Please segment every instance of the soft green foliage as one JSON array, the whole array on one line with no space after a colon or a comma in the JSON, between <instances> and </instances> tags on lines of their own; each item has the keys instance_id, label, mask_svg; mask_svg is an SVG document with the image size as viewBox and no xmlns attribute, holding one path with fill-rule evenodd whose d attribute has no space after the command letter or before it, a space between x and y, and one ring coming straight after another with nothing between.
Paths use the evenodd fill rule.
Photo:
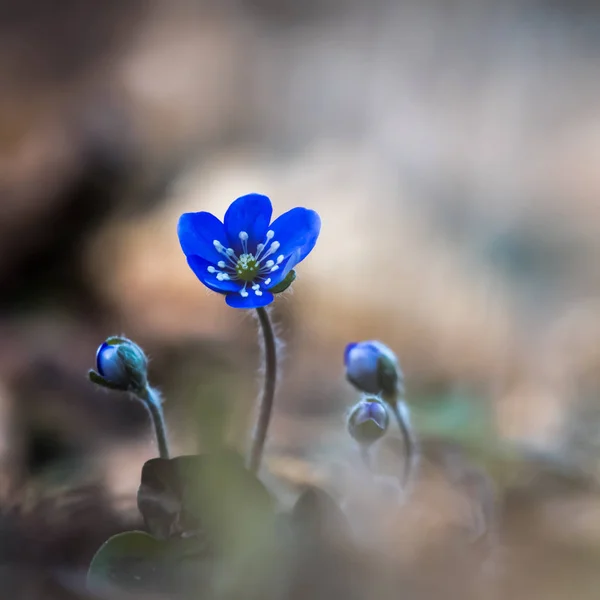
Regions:
<instances>
[{"instance_id":1,"label":"soft green foliage","mask_svg":"<svg viewBox=\"0 0 600 600\"><path fill-rule=\"evenodd\" d=\"M164 588L164 568L163 561L164 545L148 534L140 531L132 531L115 535L103 544L94 557L89 568L87 579L88 589L93 593L100 595L118 591L126 591L130 592Z\"/></svg>"},{"instance_id":2,"label":"soft green foliage","mask_svg":"<svg viewBox=\"0 0 600 600\"><path fill-rule=\"evenodd\" d=\"M238 592L247 585L259 591L274 560L277 537L274 533L276 519L271 497L261 482L245 468L242 457L233 451L221 451L214 454L149 460L143 467L138 497L138 506L150 533L130 532L113 537L99 550L90 567L88 582L91 591L109 588L122 590L159 591L174 595L185 594L186 590L204 590L209 597L225 594L232 584Z\"/></svg>"},{"instance_id":3,"label":"soft green foliage","mask_svg":"<svg viewBox=\"0 0 600 600\"><path fill-rule=\"evenodd\" d=\"M415 425L420 434L427 436L434 436L465 443L491 443L496 437L494 418L490 404L482 397L464 393L455 392L434 397L410 397L411 411Z\"/></svg>"}]
</instances>

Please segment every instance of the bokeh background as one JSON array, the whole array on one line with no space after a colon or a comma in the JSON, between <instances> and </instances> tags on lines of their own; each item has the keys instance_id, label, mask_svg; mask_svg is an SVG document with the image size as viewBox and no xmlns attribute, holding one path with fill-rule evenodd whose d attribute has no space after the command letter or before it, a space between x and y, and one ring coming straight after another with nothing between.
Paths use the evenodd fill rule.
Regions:
<instances>
[{"instance_id":1,"label":"bokeh background","mask_svg":"<svg viewBox=\"0 0 600 600\"><path fill-rule=\"evenodd\" d=\"M277 214L299 204L318 210L324 226L317 248L299 269L293 291L278 299L273 313L285 344L283 371L265 475L288 492L305 481L334 485L339 466L357 460L344 433L344 413L356 396L343 378L343 348L351 340L379 338L395 350L404 369L408 399L423 446L424 461L445 475L407 501L407 525L394 537L395 559L413 580L444 581L427 592L407 591L406 597L452 597L441 567L440 544L470 526L470 506L480 507L487 529L494 527L493 580L477 581L478 598L595 598L600 588L600 434L600 6L587 0L213 0L1 0L0 9L0 493L4 507L0 535L0 577L16 599L75 593L56 573L82 570L101 540L136 521L135 498L141 464L156 453L146 413L135 402L94 388L85 380L99 343L108 335L125 333L150 353L152 381L163 390L176 451L193 452L225 440L243 450L259 384L255 321L207 291L188 269L175 234L180 213L206 209L221 217L233 198L253 190L271 196ZM495 507L487 511L491 483Z\"/></svg>"}]
</instances>

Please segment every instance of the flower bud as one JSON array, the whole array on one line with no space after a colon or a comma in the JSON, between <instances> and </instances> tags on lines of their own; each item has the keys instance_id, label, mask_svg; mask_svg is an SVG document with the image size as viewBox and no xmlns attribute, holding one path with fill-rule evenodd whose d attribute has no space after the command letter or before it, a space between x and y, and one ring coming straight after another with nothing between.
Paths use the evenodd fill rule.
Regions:
<instances>
[{"instance_id":1,"label":"flower bud","mask_svg":"<svg viewBox=\"0 0 600 600\"><path fill-rule=\"evenodd\" d=\"M370 445L379 439L386 433L389 423L389 416L386 404L378 398L374 397L366 397L357 403L351 410L348 420L348 430L350 434L359 444L366 445Z\"/></svg>"},{"instance_id":2,"label":"flower bud","mask_svg":"<svg viewBox=\"0 0 600 600\"><path fill-rule=\"evenodd\" d=\"M91 370L88 375L93 382L108 388L126 391L138 392L145 389L147 382L147 359L143 351L137 344L125 338L111 337L101 344L96 353L96 364L97 372Z\"/></svg>"},{"instance_id":3,"label":"flower bud","mask_svg":"<svg viewBox=\"0 0 600 600\"><path fill-rule=\"evenodd\" d=\"M357 389L366 393L392 395L403 390L402 375L397 358L392 350L377 340L372 340L349 344L346 348L345 353L346 376L349 382L353 384Z\"/></svg>"}]
</instances>

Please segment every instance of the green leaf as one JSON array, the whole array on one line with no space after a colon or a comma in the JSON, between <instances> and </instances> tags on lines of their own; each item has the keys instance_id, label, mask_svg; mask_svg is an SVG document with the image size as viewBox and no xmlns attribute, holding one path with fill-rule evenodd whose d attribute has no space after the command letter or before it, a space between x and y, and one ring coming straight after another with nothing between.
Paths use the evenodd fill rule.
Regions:
<instances>
[{"instance_id":1,"label":"green leaf","mask_svg":"<svg viewBox=\"0 0 600 600\"><path fill-rule=\"evenodd\" d=\"M88 571L87 580L87 587L92 593L102 595L123 591L131 592L156 591L167 588L168 584L164 564L164 548L163 544L148 534L140 531L130 531L113 536L102 545L93 558Z\"/></svg>"},{"instance_id":2,"label":"green leaf","mask_svg":"<svg viewBox=\"0 0 600 600\"><path fill-rule=\"evenodd\" d=\"M171 574L170 589L197 590L202 589L219 590L218 597L256 599L264 599L277 572L277 540L273 500L260 480L246 468L242 457L234 451L220 450L212 454L181 456L171 459L153 459L145 463L142 472L142 480L138 495L138 506L151 533L162 538L166 549L165 561Z\"/></svg>"},{"instance_id":3,"label":"green leaf","mask_svg":"<svg viewBox=\"0 0 600 600\"><path fill-rule=\"evenodd\" d=\"M246 542L261 534L261 529L273 517L273 502L267 490L257 477L246 469L242 457L235 452L224 450L213 454L182 456L171 459L152 459L146 462L142 470L141 484L138 493L138 507L150 532L158 538L165 539L183 535L192 535L206 539L211 548L233 547Z\"/></svg>"},{"instance_id":4,"label":"green leaf","mask_svg":"<svg viewBox=\"0 0 600 600\"><path fill-rule=\"evenodd\" d=\"M144 532L132 531L115 535L102 545L94 557L88 570L87 585L89 591L102 597L121 597L127 593L134 593L136 598L147 597L148 593L170 596L187 590L197 590L206 588L210 583L215 566L214 557L210 556L203 541L195 538L175 538L165 541L161 541Z\"/></svg>"}]
</instances>

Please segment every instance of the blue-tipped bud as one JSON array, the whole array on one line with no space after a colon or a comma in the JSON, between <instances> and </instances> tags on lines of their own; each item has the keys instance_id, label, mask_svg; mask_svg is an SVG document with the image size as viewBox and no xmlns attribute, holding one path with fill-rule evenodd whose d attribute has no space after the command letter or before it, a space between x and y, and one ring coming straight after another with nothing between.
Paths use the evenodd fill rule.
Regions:
<instances>
[{"instance_id":1,"label":"blue-tipped bud","mask_svg":"<svg viewBox=\"0 0 600 600\"><path fill-rule=\"evenodd\" d=\"M139 392L145 389L147 384L147 357L139 346L130 340L118 337L111 337L101 344L96 353L96 365L97 371L90 371L89 376L91 381L108 388L125 391Z\"/></svg>"},{"instance_id":2,"label":"blue-tipped bud","mask_svg":"<svg viewBox=\"0 0 600 600\"><path fill-rule=\"evenodd\" d=\"M403 376L396 356L392 350L377 340L372 340L349 344L346 348L345 353L346 378L359 390L366 393L392 395L403 391Z\"/></svg>"},{"instance_id":3,"label":"blue-tipped bud","mask_svg":"<svg viewBox=\"0 0 600 600\"><path fill-rule=\"evenodd\" d=\"M386 404L377 397L365 397L354 406L349 414L348 423L348 430L350 434L359 444L368 446L375 442L385 434L389 425L389 416Z\"/></svg>"}]
</instances>

